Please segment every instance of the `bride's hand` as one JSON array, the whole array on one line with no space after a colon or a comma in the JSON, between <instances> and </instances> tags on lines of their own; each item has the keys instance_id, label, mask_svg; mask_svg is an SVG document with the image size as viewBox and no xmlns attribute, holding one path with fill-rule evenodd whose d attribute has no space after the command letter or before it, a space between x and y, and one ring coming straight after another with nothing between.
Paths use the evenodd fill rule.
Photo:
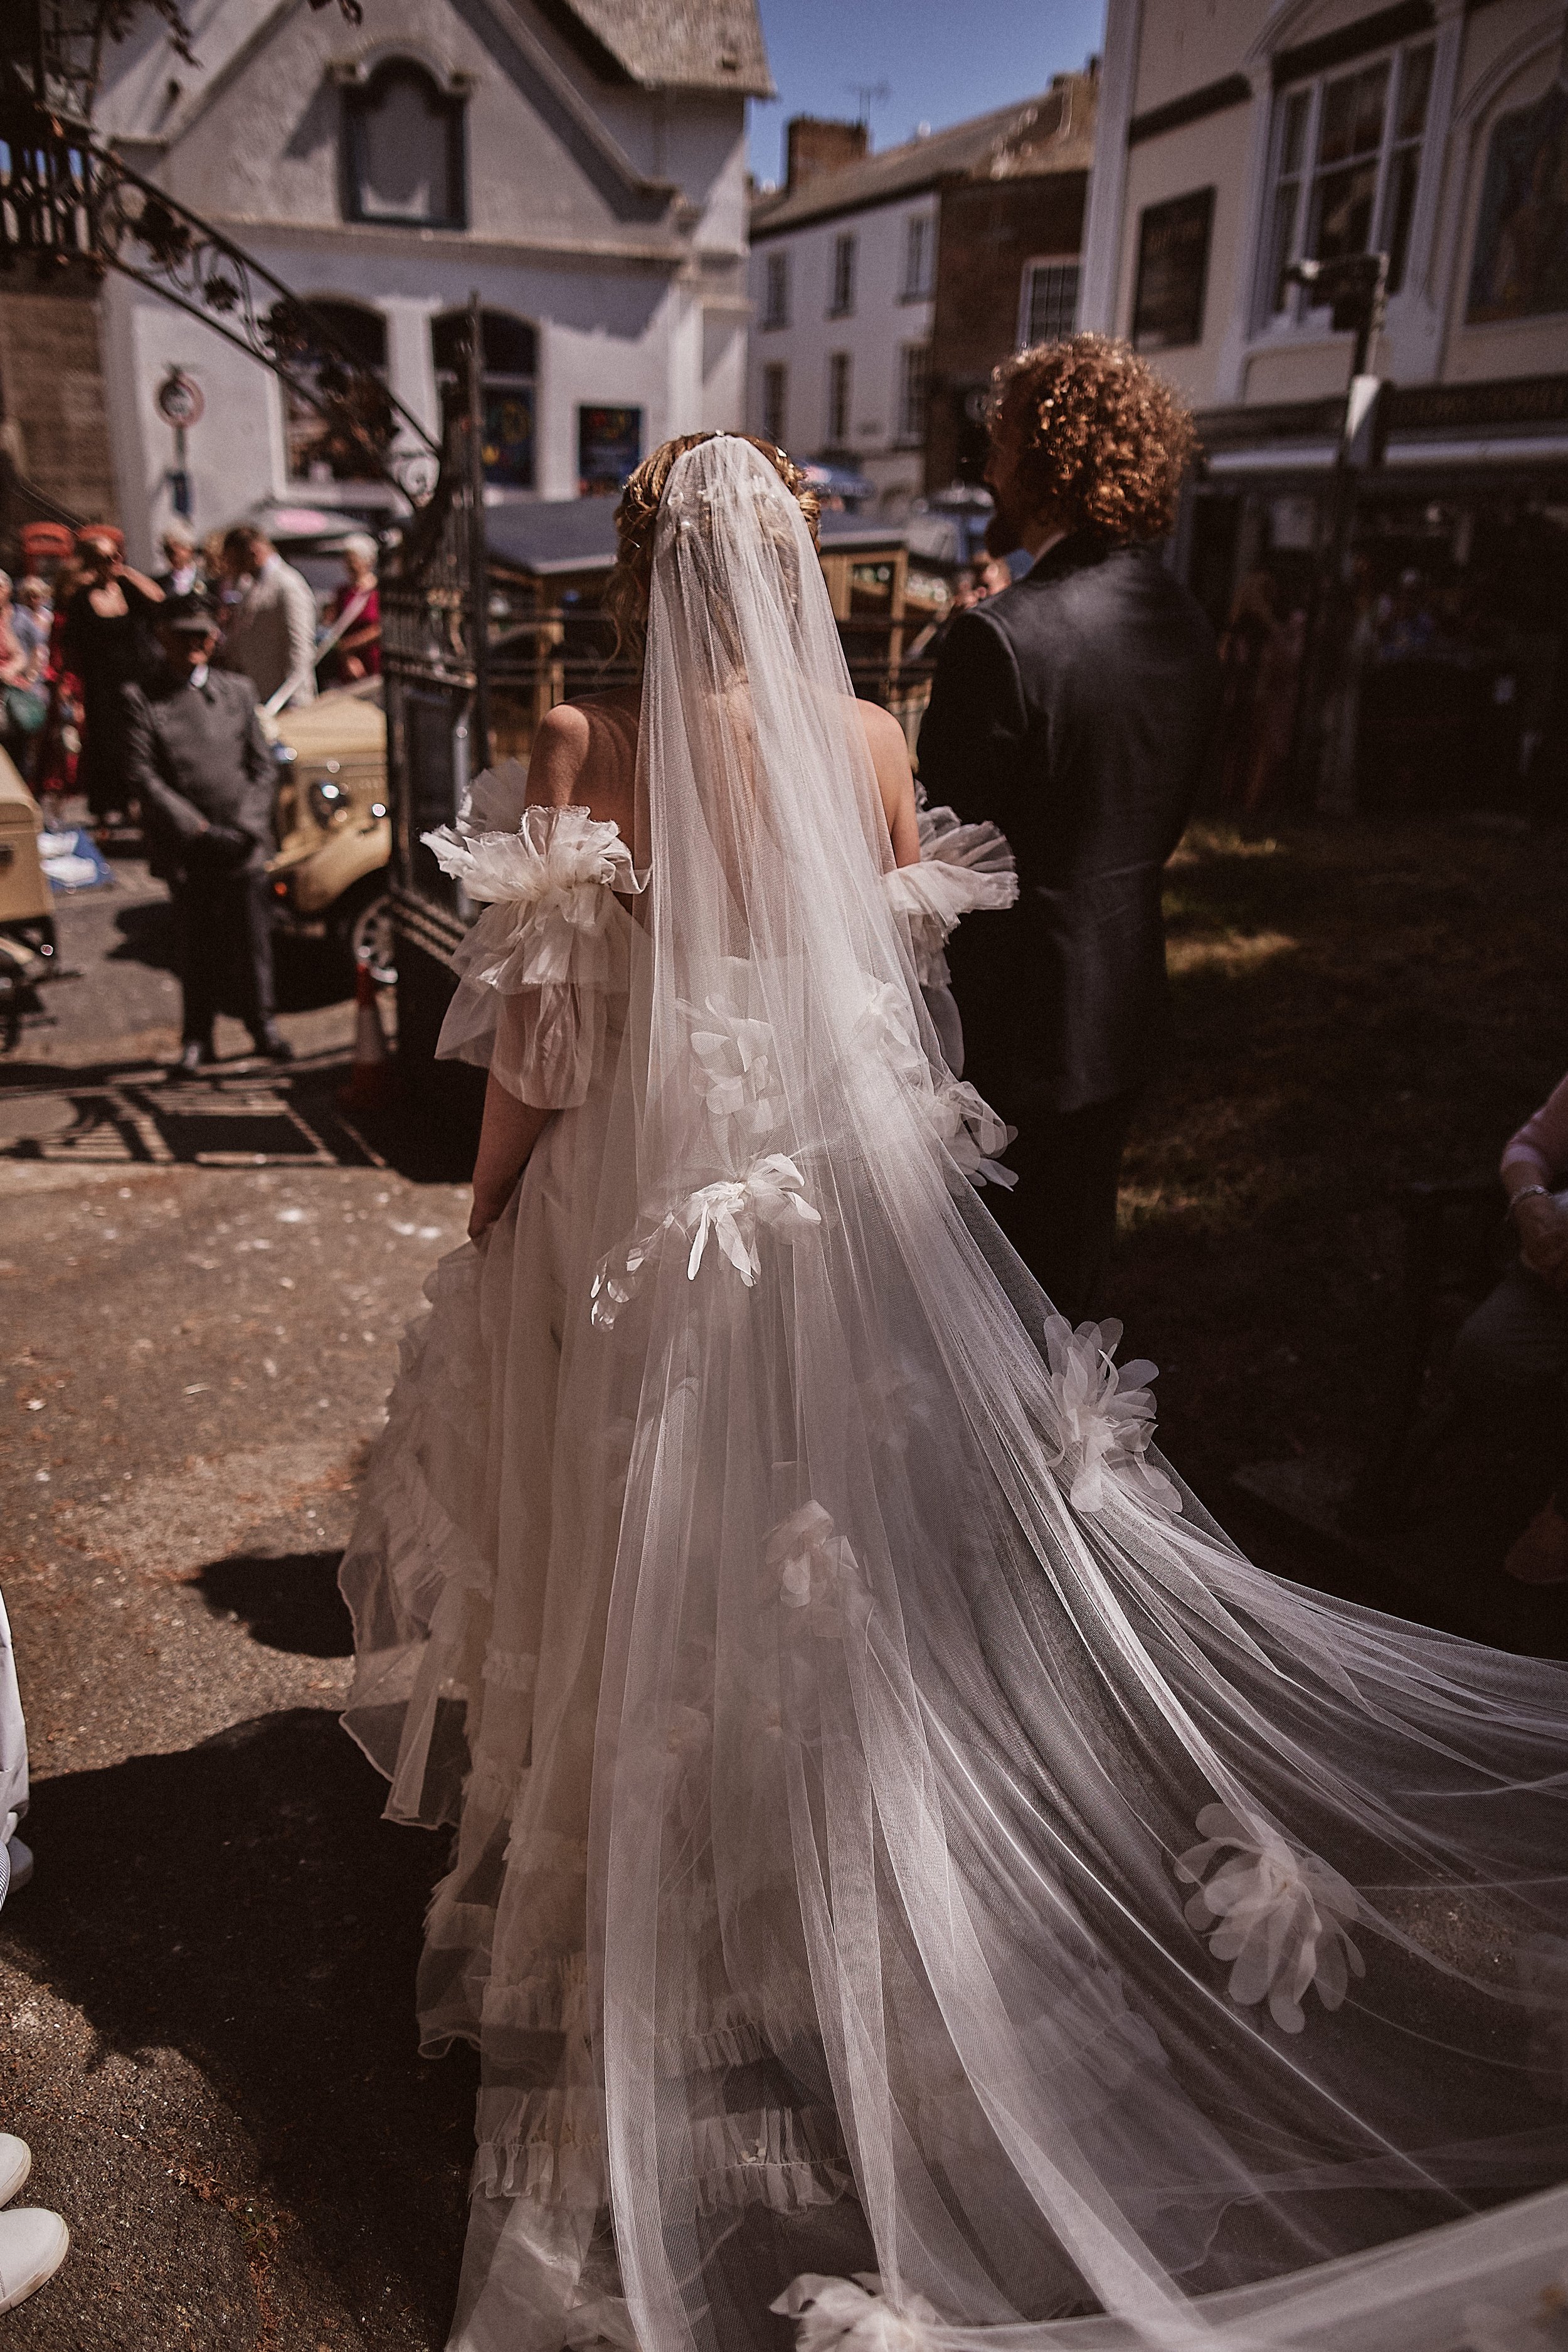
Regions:
<instances>
[{"instance_id":1,"label":"bride's hand","mask_svg":"<svg viewBox=\"0 0 1568 2352\"><path fill-rule=\"evenodd\" d=\"M505 1207L507 1195L497 1197L488 1191L475 1187L468 1230L468 1238L476 1244L487 1234L498 1220Z\"/></svg>"}]
</instances>

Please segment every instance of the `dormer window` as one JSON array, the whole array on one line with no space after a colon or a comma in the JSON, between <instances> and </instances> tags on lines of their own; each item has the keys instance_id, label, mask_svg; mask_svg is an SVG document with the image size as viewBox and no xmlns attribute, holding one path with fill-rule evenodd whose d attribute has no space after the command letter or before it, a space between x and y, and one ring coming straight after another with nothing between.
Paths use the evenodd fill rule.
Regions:
<instances>
[{"instance_id":1,"label":"dormer window","mask_svg":"<svg viewBox=\"0 0 1568 2352\"><path fill-rule=\"evenodd\" d=\"M467 224L462 97L444 92L422 66L400 58L384 62L364 83L345 89L344 202L346 218L359 224L462 229Z\"/></svg>"}]
</instances>

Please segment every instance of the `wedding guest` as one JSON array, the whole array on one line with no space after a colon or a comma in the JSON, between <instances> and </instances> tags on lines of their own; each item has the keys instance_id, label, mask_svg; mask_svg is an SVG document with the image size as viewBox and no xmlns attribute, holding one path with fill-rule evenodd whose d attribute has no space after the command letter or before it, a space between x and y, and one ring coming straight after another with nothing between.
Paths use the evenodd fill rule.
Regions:
<instances>
[{"instance_id":1,"label":"wedding guest","mask_svg":"<svg viewBox=\"0 0 1568 2352\"><path fill-rule=\"evenodd\" d=\"M198 591L204 583L195 534L184 521L171 522L162 536L160 543L165 568L158 576L158 583L167 597L184 597Z\"/></svg>"},{"instance_id":2,"label":"wedding guest","mask_svg":"<svg viewBox=\"0 0 1568 2352\"><path fill-rule=\"evenodd\" d=\"M381 621L376 569L377 544L368 534L356 534L345 541L342 552L346 577L329 606L327 620L330 628L346 617L347 625L331 656L331 683L344 686L379 674L381 666Z\"/></svg>"},{"instance_id":3,"label":"wedding guest","mask_svg":"<svg viewBox=\"0 0 1568 2352\"><path fill-rule=\"evenodd\" d=\"M1211 627L1152 543L1171 528L1182 477L1195 445L1191 420L1170 388L1124 345L1089 333L1021 352L995 372L986 479L996 504L986 543L998 557L1022 548L1036 560L1026 576L959 616L941 650L918 748L921 785L967 820L994 819L1017 855L1019 904L988 923L989 938L955 939L950 960L965 1034L965 1076L1021 1132L1011 1156L1021 1181L994 1203L999 1220L1059 1310L1075 1322L1098 1307L1114 1229L1120 1166L1130 1118L1161 1056L1169 1024L1161 898L1162 872L1189 818L1217 706L1220 677Z\"/></svg>"},{"instance_id":4,"label":"wedding guest","mask_svg":"<svg viewBox=\"0 0 1568 2352\"><path fill-rule=\"evenodd\" d=\"M1552 1456L1552 1493L1510 1549L1503 1563L1508 1574L1528 1584L1554 1584L1568 1580L1568 1080L1566 1076L1542 1107L1509 1139L1499 1171L1520 1246L1520 1258L1463 1326L1456 1346L1452 1374L1460 1393L1500 1425L1542 1427Z\"/></svg>"},{"instance_id":5,"label":"wedding guest","mask_svg":"<svg viewBox=\"0 0 1568 2352\"><path fill-rule=\"evenodd\" d=\"M45 725L41 731L31 786L38 794L55 796L55 810L75 790L81 740L81 687L79 679L68 668L64 648L67 614L72 594L83 576L74 553L62 560L53 576L53 602L44 675L48 707Z\"/></svg>"},{"instance_id":6,"label":"wedding guest","mask_svg":"<svg viewBox=\"0 0 1568 2352\"><path fill-rule=\"evenodd\" d=\"M42 677L47 670L53 620L53 610L47 582L35 574L26 575L17 583L14 593L13 628L27 661L27 678L30 683Z\"/></svg>"},{"instance_id":7,"label":"wedding guest","mask_svg":"<svg viewBox=\"0 0 1568 2352\"><path fill-rule=\"evenodd\" d=\"M214 1024L226 965L234 959L244 1018L258 1052L279 1063L293 1057L275 1022L270 901L265 863L273 837L274 766L248 683L211 667L217 639L216 618L203 598L172 599L159 627L163 666L147 686L125 689L131 769L141 798L151 870L168 883L174 907L178 967L184 1005L180 1073L190 1076L214 1059Z\"/></svg>"},{"instance_id":8,"label":"wedding guest","mask_svg":"<svg viewBox=\"0 0 1568 2352\"><path fill-rule=\"evenodd\" d=\"M47 713L47 700L38 683L42 637L29 613L25 616L14 603L11 576L0 571L0 739L25 779L30 782L39 733Z\"/></svg>"},{"instance_id":9,"label":"wedding guest","mask_svg":"<svg viewBox=\"0 0 1568 2352\"><path fill-rule=\"evenodd\" d=\"M239 526L226 533L223 544L224 572L238 596L225 625L219 665L224 670L241 672L252 681L258 702L268 703L286 687L289 688L282 707L297 707L315 700L314 651L317 618L314 596L303 575L284 562L264 532L253 526Z\"/></svg>"},{"instance_id":10,"label":"wedding guest","mask_svg":"<svg viewBox=\"0 0 1568 2352\"><path fill-rule=\"evenodd\" d=\"M146 677L153 660L147 625L164 597L155 582L124 563L122 533L111 527L94 525L79 534L78 549L82 575L67 605L62 650L64 667L80 681L82 718L77 785L86 793L92 815L100 821L123 816L130 800L125 772L123 688Z\"/></svg>"}]
</instances>

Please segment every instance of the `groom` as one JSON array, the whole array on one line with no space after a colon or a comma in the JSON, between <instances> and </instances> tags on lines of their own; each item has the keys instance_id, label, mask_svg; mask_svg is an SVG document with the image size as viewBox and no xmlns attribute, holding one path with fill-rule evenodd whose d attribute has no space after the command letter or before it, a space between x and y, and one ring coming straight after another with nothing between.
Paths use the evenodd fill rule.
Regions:
<instances>
[{"instance_id":1,"label":"groom","mask_svg":"<svg viewBox=\"0 0 1568 2352\"><path fill-rule=\"evenodd\" d=\"M1009 1158L1021 1178L1016 1192L988 1195L1001 1223L1058 1308L1074 1322L1102 1309L1101 1284L1114 1234L1120 1163L1130 1118L1165 1044L1168 1018L1161 876L1190 814L1220 688L1213 634L1200 606L1166 568L1155 541L1171 529L1183 473L1195 446L1190 419L1167 386L1125 346L1086 333L1022 352L995 372L986 479L996 503L986 542L997 555L1023 549L1036 561L1025 578L957 618L942 646L919 742L920 778L931 802L950 803L965 821L994 820L1016 856L1021 894L1014 910L962 927L948 950L967 1045L964 1075L1020 1132Z\"/></svg>"}]
</instances>

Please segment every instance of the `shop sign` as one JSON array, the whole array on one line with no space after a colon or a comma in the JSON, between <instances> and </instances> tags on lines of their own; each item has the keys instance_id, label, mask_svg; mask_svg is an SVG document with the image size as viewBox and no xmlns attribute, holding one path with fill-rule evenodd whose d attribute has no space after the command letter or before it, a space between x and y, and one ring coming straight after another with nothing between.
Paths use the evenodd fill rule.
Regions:
<instances>
[{"instance_id":1,"label":"shop sign","mask_svg":"<svg viewBox=\"0 0 1568 2352\"><path fill-rule=\"evenodd\" d=\"M1144 209L1141 215L1138 265L1132 331L1133 348L1145 352L1198 344L1202 337L1215 191L1211 185Z\"/></svg>"},{"instance_id":2,"label":"shop sign","mask_svg":"<svg viewBox=\"0 0 1568 2352\"><path fill-rule=\"evenodd\" d=\"M1503 426L1539 426L1568 423L1568 373L1456 384L1396 387L1392 395L1391 427L1400 434Z\"/></svg>"},{"instance_id":3,"label":"shop sign","mask_svg":"<svg viewBox=\"0 0 1568 2352\"><path fill-rule=\"evenodd\" d=\"M205 410L204 397L197 384L188 376L174 369L160 385L155 395L155 404L163 420L176 430L188 427L199 422Z\"/></svg>"}]
</instances>

